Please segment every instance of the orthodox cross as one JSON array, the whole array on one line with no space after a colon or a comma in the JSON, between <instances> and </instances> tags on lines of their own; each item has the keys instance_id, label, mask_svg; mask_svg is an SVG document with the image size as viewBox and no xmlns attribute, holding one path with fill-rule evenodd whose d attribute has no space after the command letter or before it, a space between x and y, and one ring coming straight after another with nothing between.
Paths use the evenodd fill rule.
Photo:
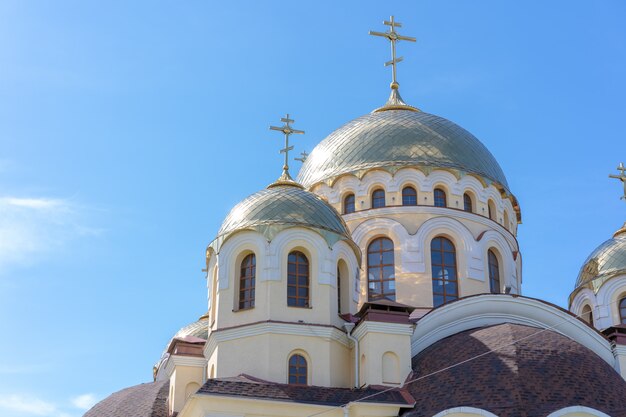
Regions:
<instances>
[{"instance_id":1,"label":"orthodox cross","mask_svg":"<svg viewBox=\"0 0 626 417\"><path fill-rule=\"evenodd\" d=\"M284 160L283 173L288 175L288 155L289 151L294 149L294 147L289 145L289 136L292 134L303 134L306 132L299 130L294 129L289 125L295 121L289 118L289 113L283 118L281 118L281 122L283 122L283 126L280 127L270 126L270 130L280 131L284 134L285 138L285 147L279 151L285 154Z\"/></svg>"},{"instance_id":2,"label":"orthodox cross","mask_svg":"<svg viewBox=\"0 0 626 417\"><path fill-rule=\"evenodd\" d=\"M623 163L620 163L620 164L617 168L618 171L620 171L620 175L609 175L610 178L613 178L618 179L623 183L624 187L624 195L620 198L626 200L626 176L625 171L626 173L626 168Z\"/></svg>"},{"instance_id":3,"label":"orthodox cross","mask_svg":"<svg viewBox=\"0 0 626 417\"><path fill-rule=\"evenodd\" d=\"M397 89L398 85L396 77L396 64L402 61L403 57L396 57L396 42L402 40L413 42L416 42L416 38L401 35L396 32L394 28L402 27L402 24L394 20L394 16L390 16L390 21L383 21L383 24L391 28L386 32L369 31L370 35L378 36L386 38L391 42L391 49L392 59L384 64L387 66L392 66L392 87Z\"/></svg>"},{"instance_id":4,"label":"orthodox cross","mask_svg":"<svg viewBox=\"0 0 626 417\"><path fill-rule=\"evenodd\" d=\"M303 163L306 161L309 155L306 151L304 151L300 153L301 157L299 158L294 158L294 160L299 161Z\"/></svg>"}]
</instances>

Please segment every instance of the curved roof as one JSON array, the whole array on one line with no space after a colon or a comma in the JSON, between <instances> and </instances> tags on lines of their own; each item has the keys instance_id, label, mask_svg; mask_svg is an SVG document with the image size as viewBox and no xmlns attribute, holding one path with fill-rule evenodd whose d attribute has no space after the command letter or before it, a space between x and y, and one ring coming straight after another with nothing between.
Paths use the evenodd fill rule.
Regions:
<instances>
[{"instance_id":1,"label":"curved roof","mask_svg":"<svg viewBox=\"0 0 626 417\"><path fill-rule=\"evenodd\" d=\"M151 383L142 384L127 388L112 394L98 403L83 415L83 417L168 417L167 399L169 388L169 380L164 380Z\"/></svg>"},{"instance_id":2,"label":"curved roof","mask_svg":"<svg viewBox=\"0 0 626 417\"><path fill-rule=\"evenodd\" d=\"M178 331L171 339L179 338L183 338L189 336L191 336L207 340L208 338L208 316L205 315L201 317L196 321L185 326Z\"/></svg>"},{"instance_id":3,"label":"curved roof","mask_svg":"<svg viewBox=\"0 0 626 417\"><path fill-rule=\"evenodd\" d=\"M353 245L347 226L337 211L326 202L316 195L303 189L298 185L272 184L271 186L248 197L236 205L226 217L213 244L220 245L236 232L244 230L253 230L264 234L269 241L280 231L292 227L298 226L313 229L322 235L331 247L338 240L346 240Z\"/></svg>"},{"instance_id":4,"label":"curved roof","mask_svg":"<svg viewBox=\"0 0 626 417\"><path fill-rule=\"evenodd\" d=\"M606 241L596 248L587 259L582 266L576 281L576 290L585 287L590 288L596 293L604 283L611 278L618 275L626 274L626 222L623 227L615 234L613 238Z\"/></svg>"},{"instance_id":5,"label":"curved roof","mask_svg":"<svg viewBox=\"0 0 626 417\"><path fill-rule=\"evenodd\" d=\"M611 415L622 415L626 396L626 382L610 365L584 346L556 332L523 325L505 323L461 332L436 342L413 358L413 373L408 379L424 378L418 382L404 385L416 400L415 408L406 412L404 416L416 417L431 416L454 407L469 406L486 410L500 417L535 416L545 416L564 407L575 406L587 406ZM459 364L447 370L440 371L455 364Z\"/></svg>"},{"instance_id":6,"label":"curved roof","mask_svg":"<svg viewBox=\"0 0 626 417\"><path fill-rule=\"evenodd\" d=\"M376 168L406 167L410 166L438 168L448 168L475 174L498 184L508 191L508 183L501 168L491 153L476 137L456 124L441 117L419 111L403 110L386 110L365 115L349 122L332 133L315 147L302 166L297 180L307 188L320 182L333 179L341 175Z\"/></svg>"}]
</instances>

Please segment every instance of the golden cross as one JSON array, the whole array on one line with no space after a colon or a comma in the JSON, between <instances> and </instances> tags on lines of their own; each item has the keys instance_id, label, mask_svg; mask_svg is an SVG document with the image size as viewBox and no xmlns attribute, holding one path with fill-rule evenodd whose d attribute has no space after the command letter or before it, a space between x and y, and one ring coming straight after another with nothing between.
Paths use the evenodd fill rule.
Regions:
<instances>
[{"instance_id":1,"label":"golden cross","mask_svg":"<svg viewBox=\"0 0 626 417\"><path fill-rule=\"evenodd\" d=\"M274 130L279 131L283 133L285 137L285 148L281 149L280 152L285 154L284 160L283 173L288 175L288 155L289 151L294 149L294 147L289 145L289 136L292 134L303 134L306 132L299 130L294 129L289 125L295 121L289 118L289 113L283 118L281 118L281 122L283 122L283 126L280 127L270 126L270 130Z\"/></svg>"},{"instance_id":2,"label":"golden cross","mask_svg":"<svg viewBox=\"0 0 626 417\"><path fill-rule=\"evenodd\" d=\"M301 157L299 158L294 158L294 160L299 161L303 163L306 161L309 155L306 151L304 151L300 153Z\"/></svg>"},{"instance_id":3,"label":"golden cross","mask_svg":"<svg viewBox=\"0 0 626 417\"><path fill-rule=\"evenodd\" d=\"M402 61L403 57L396 57L396 42L402 40L413 42L416 42L416 38L400 35L395 30L396 27L402 27L402 24L394 20L394 16L390 16L390 21L383 21L383 24L388 26L391 28L386 32L369 31L370 35L378 36L387 38L391 44L391 49L392 59L384 64L387 66L392 65L392 89L397 89L399 84L397 83L396 74L396 64Z\"/></svg>"},{"instance_id":4,"label":"golden cross","mask_svg":"<svg viewBox=\"0 0 626 417\"><path fill-rule=\"evenodd\" d=\"M609 175L609 178L613 178L618 179L623 183L624 189L624 195L620 198L626 200L626 176L625 171L626 173L626 168L622 161L617 168L617 169L622 174L618 175Z\"/></svg>"}]
</instances>

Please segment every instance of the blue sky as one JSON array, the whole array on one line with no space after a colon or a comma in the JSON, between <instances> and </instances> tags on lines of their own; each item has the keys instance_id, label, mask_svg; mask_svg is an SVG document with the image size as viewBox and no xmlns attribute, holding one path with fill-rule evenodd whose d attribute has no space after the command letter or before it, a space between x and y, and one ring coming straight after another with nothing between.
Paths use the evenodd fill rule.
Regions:
<instances>
[{"instance_id":1,"label":"blue sky","mask_svg":"<svg viewBox=\"0 0 626 417\"><path fill-rule=\"evenodd\" d=\"M404 25L401 33L417 37L417 44L400 43L398 53L406 58L397 69L403 98L412 105L454 121L476 135L497 157L522 208L523 223L518 230L524 265L524 293L565 306L580 266L590 252L626 221L626 203L619 200L621 185L607 177L626 156L626 137L623 120L626 113L626 4L622 1L465 1L459 0L304 2L25 1L5 0L0 3L0 330L0 415L11 417L78 417L90 403L123 387L151 380L151 370L171 334L206 311L205 283L202 272L204 250L232 205L274 180L281 173L280 136L267 131L285 113L290 112L307 135L295 137L296 151L309 150L340 125L383 104L389 93L388 44L367 34L368 30L383 30L382 21L392 14Z\"/></svg>"}]
</instances>

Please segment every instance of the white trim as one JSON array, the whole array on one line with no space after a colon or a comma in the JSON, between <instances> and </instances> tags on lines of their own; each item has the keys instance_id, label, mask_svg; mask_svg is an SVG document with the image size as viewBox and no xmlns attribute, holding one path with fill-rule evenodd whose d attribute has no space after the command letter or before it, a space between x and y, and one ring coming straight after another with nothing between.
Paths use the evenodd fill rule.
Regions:
<instances>
[{"instance_id":1,"label":"white trim","mask_svg":"<svg viewBox=\"0 0 626 417\"><path fill-rule=\"evenodd\" d=\"M168 379L171 377L177 366L184 366L199 367L203 368L207 364L207 360L203 357L191 357L176 355L171 355L163 371L165 375Z\"/></svg>"},{"instance_id":2,"label":"white trim","mask_svg":"<svg viewBox=\"0 0 626 417\"><path fill-rule=\"evenodd\" d=\"M580 320L557 308L546 303L533 299L497 294L485 294L456 301L438 308L429 313L419 320L414 333L411 346L413 356L440 340L463 331L475 328L504 323L515 323L540 328L549 328L573 340L590 349L615 369L617 365L611 346L608 340Z\"/></svg>"},{"instance_id":3,"label":"white trim","mask_svg":"<svg viewBox=\"0 0 626 417\"><path fill-rule=\"evenodd\" d=\"M589 414L593 416L602 417L612 417L607 414L589 407L581 406L571 406L556 411L548 415L547 417L559 417L564 416L571 413L585 413Z\"/></svg>"},{"instance_id":4,"label":"white trim","mask_svg":"<svg viewBox=\"0 0 626 417\"><path fill-rule=\"evenodd\" d=\"M440 412L434 415L433 417L442 417L446 416L450 414L460 413L473 414L484 417L498 417L498 416L488 411L481 409L472 407L462 406L448 409Z\"/></svg>"},{"instance_id":5,"label":"white trim","mask_svg":"<svg viewBox=\"0 0 626 417\"><path fill-rule=\"evenodd\" d=\"M401 335L412 336L414 325L412 324L390 323L386 322L362 321L355 329L352 334L355 337L360 341L367 333L381 333L393 335Z\"/></svg>"},{"instance_id":6,"label":"white trim","mask_svg":"<svg viewBox=\"0 0 626 417\"><path fill-rule=\"evenodd\" d=\"M344 332L334 327L307 325L307 323L299 324L267 322L262 322L233 328L214 331L210 333L204 349L204 356L209 359L219 343L227 341L267 334L293 335L297 336L312 337L328 339L349 347L349 341Z\"/></svg>"}]
</instances>

